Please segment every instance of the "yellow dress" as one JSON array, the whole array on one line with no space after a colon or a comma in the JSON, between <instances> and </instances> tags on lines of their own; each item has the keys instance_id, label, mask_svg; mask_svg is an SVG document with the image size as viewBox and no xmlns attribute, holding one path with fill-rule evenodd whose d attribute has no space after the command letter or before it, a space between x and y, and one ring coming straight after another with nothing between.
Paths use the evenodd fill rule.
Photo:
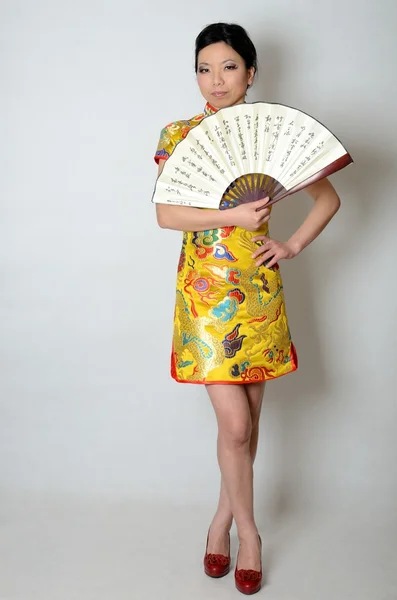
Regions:
<instances>
[{"instance_id":1,"label":"yellow dress","mask_svg":"<svg viewBox=\"0 0 397 600\"><path fill-rule=\"evenodd\" d=\"M258 234L268 235L268 225L254 233L235 226L199 232L184 232L177 274L173 337L171 357L171 375L177 382L204 384L244 384L276 378L297 369L297 354L291 339L286 313L282 282L278 264L270 268L255 265L255 260L251 256L258 245L250 239ZM179 141L207 115L215 113L217 109L207 103L203 112L190 119L172 122L162 129L154 158L157 164L162 159L166 161Z\"/></svg>"}]
</instances>

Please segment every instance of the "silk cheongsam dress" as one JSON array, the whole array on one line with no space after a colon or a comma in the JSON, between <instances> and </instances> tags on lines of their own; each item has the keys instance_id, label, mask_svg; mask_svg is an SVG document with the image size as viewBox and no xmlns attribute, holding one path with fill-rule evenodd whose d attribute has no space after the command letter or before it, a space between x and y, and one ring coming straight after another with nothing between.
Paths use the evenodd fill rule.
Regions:
<instances>
[{"instance_id":1,"label":"silk cheongsam dress","mask_svg":"<svg viewBox=\"0 0 397 600\"><path fill-rule=\"evenodd\" d=\"M236 226L198 232L184 232L177 273L176 292L171 360L171 375L177 382L204 384L216 383L231 384L256 382L276 378L297 369L297 355L291 339L286 313L282 282L278 264L269 269L263 265L256 267L252 254L259 244L251 241L252 237L259 234L269 235L267 222L260 230L252 233ZM156 162L168 159L176 145L204 118L218 110L207 103L203 112L190 119L172 122L162 129L154 158Z\"/></svg>"}]
</instances>

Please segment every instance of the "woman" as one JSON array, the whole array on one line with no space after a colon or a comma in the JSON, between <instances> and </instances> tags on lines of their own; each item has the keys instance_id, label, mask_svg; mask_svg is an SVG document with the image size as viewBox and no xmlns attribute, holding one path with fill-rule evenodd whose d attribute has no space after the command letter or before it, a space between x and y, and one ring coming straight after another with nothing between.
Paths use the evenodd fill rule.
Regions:
<instances>
[{"instance_id":1,"label":"woman","mask_svg":"<svg viewBox=\"0 0 397 600\"><path fill-rule=\"evenodd\" d=\"M230 569L230 530L234 517L240 545L235 568L235 585L242 593L251 594L260 590L262 576L261 541L255 521L253 507L253 464L257 450L259 421L265 381L294 371L297 367L297 357L288 326L278 260L293 258L318 236L340 207L339 198L330 182L324 179L305 189L314 201L314 206L300 228L284 243L268 237L269 210L265 199L226 210L206 210L184 206L156 205L158 223L161 227L184 232L178 271L171 368L172 377L179 382L205 384L217 419L218 429L217 452L221 475L219 503L208 532L204 564L206 574L215 577L224 576ZM172 122L162 129L155 157L160 172L178 142L205 117L222 108L245 102L247 90L253 83L257 68L256 50L246 31L237 24L216 23L206 27L197 37L195 51L195 69L200 90L206 102L203 112L188 120Z\"/></svg>"}]
</instances>

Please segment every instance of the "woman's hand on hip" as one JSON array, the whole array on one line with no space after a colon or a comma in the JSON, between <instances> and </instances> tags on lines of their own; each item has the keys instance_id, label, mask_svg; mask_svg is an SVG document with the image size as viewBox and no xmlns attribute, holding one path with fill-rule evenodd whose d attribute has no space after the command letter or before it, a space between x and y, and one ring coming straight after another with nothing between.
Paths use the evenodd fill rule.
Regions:
<instances>
[{"instance_id":1,"label":"woman's hand on hip","mask_svg":"<svg viewBox=\"0 0 397 600\"><path fill-rule=\"evenodd\" d=\"M258 259L255 264L259 266L267 261L270 261L266 264L266 268L270 268L274 265L281 259L290 259L294 257L298 254L297 250L288 242L281 242L270 238L264 235L260 235L251 238L251 242L259 241L263 241L263 244L254 251L251 258Z\"/></svg>"}]
</instances>

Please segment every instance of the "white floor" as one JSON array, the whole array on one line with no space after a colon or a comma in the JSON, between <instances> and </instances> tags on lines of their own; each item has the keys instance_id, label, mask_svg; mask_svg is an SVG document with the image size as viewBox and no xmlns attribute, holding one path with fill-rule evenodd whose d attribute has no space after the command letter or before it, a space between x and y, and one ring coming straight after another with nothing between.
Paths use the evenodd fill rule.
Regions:
<instances>
[{"instance_id":1,"label":"white floor","mask_svg":"<svg viewBox=\"0 0 397 600\"><path fill-rule=\"evenodd\" d=\"M0 600L223 600L243 597L234 587L233 571L220 580L214 580L203 575L202 562L209 516L208 507L167 507L150 504L135 505L129 501L112 502L100 500L80 502L66 498L52 498L45 496L14 497L2 494L0 518ZM358 507L353 510L331 514L312 513L286 514L276 523L258 523L264 545L263 558L267 581L256 597L271 600L397 600L397 516L393 513L378 514ZM233 567L237 549L237 540L233 528L232 543Z\"/></svg>"}]
</instances>

